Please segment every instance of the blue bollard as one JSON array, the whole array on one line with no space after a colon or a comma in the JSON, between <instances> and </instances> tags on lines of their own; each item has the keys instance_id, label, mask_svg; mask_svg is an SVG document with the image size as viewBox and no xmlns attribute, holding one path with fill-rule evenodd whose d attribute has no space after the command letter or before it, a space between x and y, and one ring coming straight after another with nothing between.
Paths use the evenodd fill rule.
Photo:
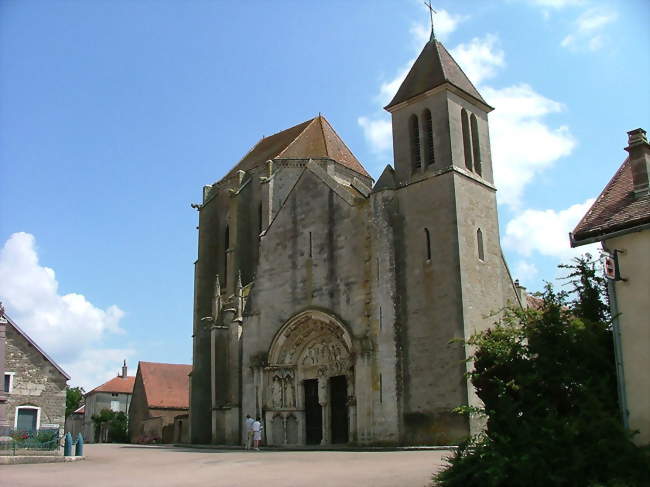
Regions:
<instances>
[{"instance_id":1,"label":"blue bollard","mask_svg":"<svg viewBox=\"0 0 650 487\"><path fill-rule=\"evenodd\" d=\"M72 438L71 433L67 432L64 438L64 456L72 456Z\"/></svg>"},{"instance_id":2,"label":"blue bollard","mask_svg":"<svg viewBox=\"0 0 650 487\"><path fill-rule=\"evenodd\" d=\"M78 435L75 450L75 456L83 456L84 442L83 437L80 432Z\"/></svg>"}]
</instances>

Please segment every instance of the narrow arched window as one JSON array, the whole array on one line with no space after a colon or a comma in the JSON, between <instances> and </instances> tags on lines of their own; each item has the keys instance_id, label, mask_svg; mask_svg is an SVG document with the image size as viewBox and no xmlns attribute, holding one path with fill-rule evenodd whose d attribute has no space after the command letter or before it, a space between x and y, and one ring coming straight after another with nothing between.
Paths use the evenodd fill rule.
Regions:
<instances>
[{"instance_id":1,"label":"narrow arched window","mask_svg":"<svg viewBox=\"0 0 650 487\"><path fill-rule=\"evenodd\" d=\"M414 171L421 168L420 138L419 131L419 122L417 117L414 113L409 120L410 139L411 147L411 156L412 166Z\"/></svg>"},{"instance_id":2,"label":"narrow arched window","mask_svg":"<svg viewBox=\"0 0 650 487\"><path fill-rule=\"evenodd\" d=\"M470 132L469 121L466 109L461 109L461 116L462 132L464 152L465 162L466 167L471 170L473 166L472 161L472 154Z\"/></svg>"},{"instance_id":3,"label":"narrow arched window","mask_svg":"<svg viewBox=\"0 0 650 487\"><path fill-rule=\"evenodd\" d=\"M484 246L482 231L479 227L479 229L477 229L477 241L478 257L481 261L485 261Z\"/></svg>"},{"instance_id":4,"label":"narrow arched window","mask_svg":"<svg viewBox=\"0 0 650 487\"><path fill-rule=\"evenodd\" d=\"M475 172L479 175L482 175L482 170L480 148L478 127L476 115L472 114L470 118L470 121L472 137L473 159Z\"/></svg>"},{"instance_id":5,"label":"narrow arched window","mask_svg":"<svg viewBox=\"0 0 650 487\"><path fill-rule=\"evenodd\" d=\"M228 285L227 284L228 274L228 257L230 241L229 228L227 224L225 228L224 239L224 252L223 257L224 261L223 268L224 269L223 282L224 286Z\"/></svg>"},{"instance_id":6,"label":"narrow arched window","mask_svg":"<svg viewBox=\"0 0 650 487\"><path fill-rule=\"evenodd\" d=\"M258 206L258 234L259 236L262 232L263 224L262 218L263 214L263 210L262 203L261 200Z\"/></svg>"},{"instance_id":7,"label":"narrow arched window","mask_svg":"<svg viewBox=\"0 0 650 487\"><path fill-rule=\"evenodd\" d=\"M423 118L425 137L425 167L434 164L435 160L434 153L434 148L433 131L432 118L431 113L429 109L425 109L423 113Z\"/></svg>"},{"instance_id":8,"label":"narrow arched window","mask_svg":"<svg viewBox=\"0 0 650 487\"><path fill-rule=\"evenodd\" d=\"M428 228L424 228L425 234L426 254L427 261L431 261L431 243L430 232Z\"/></svg>"}]
</instances>

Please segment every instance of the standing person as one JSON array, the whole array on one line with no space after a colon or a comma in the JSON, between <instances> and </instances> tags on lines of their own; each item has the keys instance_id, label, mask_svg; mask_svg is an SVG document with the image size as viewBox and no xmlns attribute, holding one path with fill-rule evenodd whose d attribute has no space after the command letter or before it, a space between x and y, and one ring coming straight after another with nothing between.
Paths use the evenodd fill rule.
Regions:
<instances>
[{"instance_id":1,"label":"standing person","mask_svg":"<svg viewBox=\"0 0 650 487\"><path fill-rule=\"evenodd\" d=\"M246 450L247 450L251 449L253 442L253 425L255 421L248 413L246 416L245 426L246 430L247 437L246 435L246 442L245 446Z\"/></svg>"},{"instance_id":2,"label":"standing person","mask_svg":"<svg viewBox=\"0 0 650 487\"><path fill-rule=\"evenodd\" d=\"M253 432L254 448L255 450L259 451L259 447L261 439L261 433L263 428L262 426L260 417L258 416L253 424L252 428Z\"/></svg>"}]
</instances>

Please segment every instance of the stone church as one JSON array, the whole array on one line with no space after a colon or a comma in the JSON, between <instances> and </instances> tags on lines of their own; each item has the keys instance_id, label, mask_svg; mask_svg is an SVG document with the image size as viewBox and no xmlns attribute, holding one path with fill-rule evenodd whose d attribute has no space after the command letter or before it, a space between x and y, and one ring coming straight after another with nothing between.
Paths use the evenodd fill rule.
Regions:
<instances>
[{"instance_id":1,"label":"stone church","mask_svg":"<svg viewBox=\"0 0 650 487\"><path fill-rule=\"evenodd\" d=\"M198 259L195 264L195 289L190 407L191 441L195 443L242 444L245 433L243 426L246 414L263 418L266 445L339 444L450 444L480 427L451 409L477 401L464 375L470 350L452 340L465 338L494 323L490 313L520 301L518 291L509 274L500 245L488 125L489 106L442 44L432 36L386 109L392 116L394 167L387 166L376 183L324 117L318 116L259 141L220 181L204 187L199 212Z\"/></svg>"}]
</instances>

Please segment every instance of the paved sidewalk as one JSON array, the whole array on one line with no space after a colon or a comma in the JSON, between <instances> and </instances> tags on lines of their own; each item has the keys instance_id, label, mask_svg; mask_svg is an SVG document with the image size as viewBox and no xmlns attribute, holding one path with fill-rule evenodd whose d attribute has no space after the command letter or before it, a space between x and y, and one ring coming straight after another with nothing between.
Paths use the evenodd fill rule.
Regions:
<instances>
[{"instance_id":1,"label":"paved sidewalk","mask_svg":"<svg viewBox=\"0 0 650 487\"><path fill-rule=\"evenodd\" d=\"M267 451L255 452L223 450L194 449L179 447L101 444L85 444L86 461L60 464L10 465L0 467L1 484L14 487L46 485L52 487L73 485L80 481L89 482L95 487L163 487L168 486L191 487L195 486L230 487L420 487L429 486L432 473L441 468L450 452L438 450L418 451L373 451L369 452L327 451Z\"/></svg>"}]
</instances>

